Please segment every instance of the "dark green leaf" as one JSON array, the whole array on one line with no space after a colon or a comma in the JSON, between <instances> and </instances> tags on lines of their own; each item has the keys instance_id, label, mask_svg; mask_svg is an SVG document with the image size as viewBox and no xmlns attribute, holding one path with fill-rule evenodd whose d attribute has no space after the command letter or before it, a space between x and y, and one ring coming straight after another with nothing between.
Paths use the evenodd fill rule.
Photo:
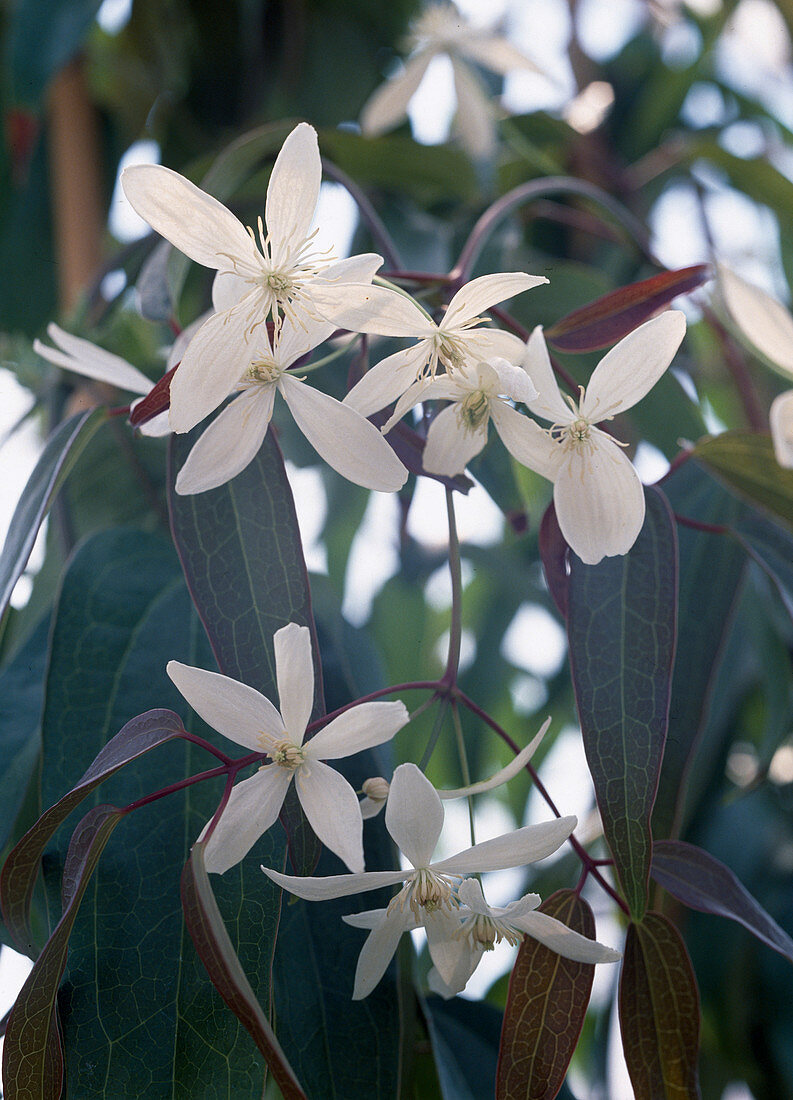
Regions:
<instances>
[{"instance_id":1,"label":"dark green leaf","mask_svg":"<svg viewBox=\"0 0 793 1100\"><path fill-rule=\"evenodd\" d=\"M607 558L597 565L585 566L575 554L570 556L568 623L571 667L588 765L592 774L605 833L631 911L636 917L644 913L651 855L650 819L666 740L676 632L677 588L677 546L673 521L665 498L656 490L648 490L646 520L637 541L627 555Z\"/></svg>"},{"instance_id":2,"label":"dark green leaf","mask_svg":"<svg viewBox=\"0 0 793 1100\"><path fill-rule=\"evenodd\" d=\"M15 6L10 23L7 45L10 64L9 74L15 102L33 105L38 104L50 80L78 51L101 4L101 0L23 0Z\"/></svg>"},{"instance_id":3,"label":"dark green leaf","mask_svg":"<svg viewBox=\"0 0 793 1100\"><path fill-rule=\"evenodd\" d=\"M699 1000L695 978L685 946L674 926L662 914L649 912L640 923L629 925L619 992L619 1010L624 1054L637 1100L696 1100L699 1096L697 1061L699 1038Z\"/></svg>"},{"instance_id":4,"label":"dark green leaf","mask_svg":"<svg viewBox=\"0 0 793 1100\"><path fill-rule=\"evenodd\" d=\"M431 995L424 1003L427 1022L441 1088L443 1100L492 1100L502 1017L500 1012L483 1001L468 1001L458 997L447 1001Z\"/></svg>"},{"instance_id":5,"label":"dark green leaf","mask_svg":"<svg viewBox=\"0 0 793 1100\"><path fill-rule=\"evenodd\" d=\"M729 487L752 504L759 505L784 521L788 526L793 526L793 470L785 469L777 465L770 436L747 432L732 431L700 441L692 453L714 472Z\"/></svg>"}]
</instances>

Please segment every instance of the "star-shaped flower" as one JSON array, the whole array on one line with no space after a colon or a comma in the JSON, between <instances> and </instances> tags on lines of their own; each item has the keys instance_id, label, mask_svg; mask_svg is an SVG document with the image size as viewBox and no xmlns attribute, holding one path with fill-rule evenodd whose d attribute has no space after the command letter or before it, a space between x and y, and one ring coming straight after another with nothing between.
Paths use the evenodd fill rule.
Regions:
<instances>
[{"instance_id":1,"label":"star-shaped flower","mask_svg":"<svg viewBox=\"0 0 793 1100\"><path fill-rule=\"evenodd\" d=\"M302 122L287 138L275 162L267 190L264 223L260 217L257 233L246 227L221 203L175 172L157 164L127 167L122 175L123 190L135 210L158 232L194 261L217 271L213 287L213 301L216 311L193 338L172 381L170 420L173 431L187 432L208 414L231 392L250 363L251 343L259 339L269 317L277 329L286 316L298 325L317 315L313 302L313 288L321 283L367 285L383 260L374 254L357 256L330 265L327 255L316 252L310 230L319 194L322 170L315 130ZM354 300L358 292L348 287L349 297ZM334 325L326 324L325 335L330 335Z\"/></svg>"},{"instance_id":2,"label":"star-shaped flower","mask_svg":"<svg viewBox=\"0 0 793 1100\"><path fill-rule=\"evenodd\" d=\"M564 842L576 826L576 818L571 816L527 827L474 846L450 858L434 863L431 859L442 829L444 810L437 792L416 765L408 763L396 767L390 789L385 814L386 828L412 866L412 870L382 871L314 878L285 875L265 867L261 868L272 880L307 901L336 898L400 883L404 884L370 934L358 961L354 997L366 996L382 977L403 932L418 925L425 927L433 963L444 979L453 977L458 952L448 946L457 927L455 886L458 877L527 864L551 854Z\"/></svg>"},{"instance_id":3,"label":"star-shaped flower","mask_svg":"<svg viewBox=\"0 0 793 1100\"><path fill-rule=\"evenodd\" d=\"M625 336L597 365L586 388L582 387L578 402L561 395L554 377L542 330L538 326L528 342L524 364L540 396L526 403L534 414L554 423L545 431L527 416L518 440L510 449L521 462L554 482L554 502L561 531L570 546L586 564L597 564L603 557L628 553L643 525L645 508L643 488L634 467L614 440L596 425L631 407L644 397L667 369L685 334L685 317L680 311L666 311Z\"/></svg>"},{"instance_id":4,"label":"star-shaped flower","mask_svg":"<svg viewBox=\"0 0 793 1100\"><path fill-rule=\"evenodd\" d=\"M168 675L195 712L225 737L250 750L266 753L271 761L232 789L231 796L208 841L206 851L206 869L220 874L241 860L261 834L275 822L293 778L303 811L317 837L355 872L363 872L362 821L357 795L346 779L322 761L342 758L388 741L410 718L402 702L370 702L355 706L337 717L306 742L304 736L313 705L314 683L310 631L292 622L274 634L275 659L280 709L256 690L222 675L171 661L167 667Z\"/></svg>"}]
</instances>

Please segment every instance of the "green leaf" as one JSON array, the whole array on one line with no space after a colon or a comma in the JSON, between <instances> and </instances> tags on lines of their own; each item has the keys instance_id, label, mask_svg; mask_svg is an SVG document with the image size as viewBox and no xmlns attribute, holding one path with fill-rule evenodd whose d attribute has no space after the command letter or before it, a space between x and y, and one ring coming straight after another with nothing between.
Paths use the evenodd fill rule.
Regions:
<instances>
[{"instance_id":1,"label":"green leaf","mask_svg":"<svg viewBox=\"0 0 793 1100\"><path fill-rule=\"evenodd\" d=\"M732 490L752 504L759 505L781 519L789 526L793 526L793 471L780 467L776 461L770 436L755 433L732 431L700 441L692 453L714 472Z\"/></svg>"},{"instance_id":2,"label":"green leaf","mask_svg":"<svg viewBox=\"0 0 793 1100\"><path fill-rule=\"evenodd\" d=\"M696 1100L700 1096L697 1069L699 1034L699 1001L696 982L686 948L675 927L662 914L651 912L646 914L641 923L629 925L619 991L619 1012L624 1054L637 1100Z\"/></svg>"},{"instance_id":3,"label":"green leaf","mask_svg":"<svg viewBox=\"0 0 793 1100\"><path fill-rule=\"evenodd\" d=\"M99 427L107 418L107 409L96 409L90 412L76 414L60 425L47 441L12 517L0 558L0 617L5 612L15 585L27 563L38 531L56 495L83 449Z\"/></svg>"},{"instance_id":4,"label":"green leaf","mask_svg":"<svg viewBox=\"0 0 793 1100\"><path fill-rule=\"evenodd\" d=\"M493 1095L499 1036L502 1023L502 1014L492 1006L482 1001L469 1001L459 997L446 1001L431 995L424 1003L426 1020L434 1054L443 1100L489 1100Z\"/></svg>"},{"instance_id":5,"label":"green leaf","mask_svg":"<svg viewBox=\"0 0 793 1100\"><path fill-rule=\"evenodd\" d=\"M788 528L777 524L752 509L746 508L731 528L732 535L773 582L789 613L793 617L793 534Z\"/></svg>"},{"instance_id":6,"label":"green leaf","mask_svg":"<svg viewBox=\"0 0 793 1100\"><path fill-rule=\"evenodd\" d=\"M524 936L510 979L501 1040L496 1087L496 1100L553 1100L562 1086L583 1025L594 977L595 966L566 959L531 937ZM580 934L595 940L595 921L589 904L570 890L559 890L544 901L538 910L560 921Z\"/></svg>"},{"instance_id":7,"label":"green leaf","mask_svg":"<svg viewBox=\"0 0 793 1100\"><path fill-rule=\"evenodd\" d=\"M9 76L16 102L37 105L52 77L71 59L80 47L101 4L100 0L22 0L13 9L6 46L10 64Z\"/></svg>"},{"instance_id":8,"label":"green leaf","mask_svg":"<svg viewBox=\"0 0 793 1100\"><path fill-rule=\"evenodd\" d=\"M645 524L634 546L626 556L610 557L593 566L584 565L576 555L570 555L568 618L571 669L587 759L592 776L605 833L632 914L639 918L645 909L651 854L650 819L666 740L676 632L677 594L677 547L673 522L666 499L656 490L647 491Z\"/></svg>"}]
</instances>

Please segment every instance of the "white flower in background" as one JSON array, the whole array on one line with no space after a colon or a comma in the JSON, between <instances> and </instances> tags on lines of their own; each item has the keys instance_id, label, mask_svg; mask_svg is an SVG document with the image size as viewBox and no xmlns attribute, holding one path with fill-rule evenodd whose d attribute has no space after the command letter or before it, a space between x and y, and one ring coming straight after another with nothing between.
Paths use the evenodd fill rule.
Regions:
<instances>
[{"instance_id":1,"label":"white flower in background","mask_svg":"<svg viewBox=\"0 0 793 1100\"><path fill-rule=\"evenodd\" d=\"M438 55L447 55L451 62L457 100L456 127L463 143L475 157L487 157L495 148L495 128L490 95L484 87L471 63L501 75L522 69L538 73L543 71L504 37L470 25L453 3L430 4L411 25L411 34L407 44L413 52L401 72L377 89L362 110L360 121L363 133L368 136L377 136L395 127L405 118L409 103L418 89L432 60Z\"/></svg>"},{"instance_id":2,"label":"white flower in background","mask_svg":"<svg viewBox=\"0 0 793 1100\"><path fill-rule=\"evenodd\" d=\"M531 288L549 281L544 277L515 272L490 274L472 280L454 294L440 323L436 324L421 307L409 297L384 287L360 286L349 288L325 285L316 292L317 308L337 326L352 331L392 337L413 337L418 341L412 346L389 356L370 369L345 397L345 402L366 417L398 399L417 379L434 378L440 365L450 375L474 363L498 357L512 360L523 353L523 345L519 338L503 330L482 327L485 319L480 315L493 305Z\"/></svg>"},{"instance_id":3,"label":"white flower in background","mask_svg":"<svg viewBox=\"0 0 793 1100\"><path fill-rule=\"evenodd\" d=\"M479 844L435 864L431 859L443 826L444 810L437 792L415 764L407 763L395 768L385 812L386 828L413 868L408 870L370 872L316 878L285 875L265 867L261 868L274 882L307 901L337 898L404 882L403 886L373 927L361 953L356 972L353 998L365 997L380 981L404 931L419 926L425 927L431 959L443 980L453 979L459 952L453 936L459 926L455 888L458 879L467 875L524 865L539 860L557 850L575 828L576 818L572 816L518 829L514 832Z\"/></svg>"},{"instance_id":4,"label":"white flower in background","mask_svg":"<svg viewBox=\"0 0 793 1100\"><path fill-rule=\"evenodd\" d=\"M793 377L793 317L778 301L757 287L741 278L727 268L720 265L718 269L718 289L729 316L749 343L772 365L788 377ZM793 469L793 390L778 395L772 404L769 414L770 429L776 458L780 466Z\"/></svg>"},{"instance_id":5,"label":"white flower in background","mask_svg":"<svg viewBox=\"0 0 793 1100\"><path fill-rule=\"evenodd\" d=\"M390 492L399 489L407 478L407 471L380 432L358 412L308 384L298 373L287 369L310 348L326 338L327 322L307 320L302 327L287 318L272 345L266 326L262 326L248 352L249 364L236 388L241 391L204 431L192 449L176 480L176 492L185 495L199 493L223 484L238 474L251 462L263 442L272 416L276 391L283 397L298 426L321 457L345 478L366 488Z\"/></svg>"},{"instance_id":6,"label":"white flower in background","mask_svg":"<svg viewBox=\"0 0 793 1100\"><path fill-rule=\"evenodd\" d=\"M195 262L217 270L213 288L214 315L203 325L192 341L172 382L170 420L173 431L187 432L208 414L232 391L250 362L250 340L260 338L269 317L277 329L285 316L299 325L307 319L318 319L312 297L314 286L325 280L355 285L347 288L348 299L355 300L356 288L369 282L383 259L373 254L357 256L331 264L328 256L315 250L310 230L320 190L321 168L316 131L306 123L299 124L287 138L275 162L267 190L264 224L259 217L258 234L243 225L225 206L180 175L160 165L136 165L123 170L123 190L135 210L158 232ZM324 335L330 335L334 326L327 324Z\"/></svg>"},{"instance_id":7,"label":"white flower in background","mask_svg":"<svg viewBox=\"0 0 793 1100\"><path fill-rule=\"evenodd\" d=\"M368 702L348 709L306 742L304 737L314 701L314 677L309 629L292 623L274 634L275 659L280 711L256 690L222 675L171 661L167 667L168 675L195 712L222 735L252 751L267 753L272 761L232 789L231 796L208 841L206 851L206 869L220 874L240 861L259 837L275 822L293 778L305 816L319 839L354 871L363 871L362 820L357 797L349 782L322 761L342 758L388 741L410 720L402 702Z\"/></svg>"},{"instance_id":8,"label":"white flower in background","mask_svg":"<svg viewBox=\"0 0 793 1100\"><path fill-rule=\"evenodd\" d=\"M552 427L544 431L531 419L525 417L519 445L520 461L554 482L554 502L561 531L570 546L586 564L596 564L605 556L626 554L638 536L644 521L645 505L643 488L634 468L617 443L596 425L632 407L655 385L670 364L685 334L685 316L680 311L666 311L625 336L597 365L586 388L582 387L578 403L569 397L563 399L556 382L542 331L538 326L528 342L524 364L540 396L526 403L534 414L552 422ZM509 449L517 455L517 446Z\"/></svg>"}]
</instances>

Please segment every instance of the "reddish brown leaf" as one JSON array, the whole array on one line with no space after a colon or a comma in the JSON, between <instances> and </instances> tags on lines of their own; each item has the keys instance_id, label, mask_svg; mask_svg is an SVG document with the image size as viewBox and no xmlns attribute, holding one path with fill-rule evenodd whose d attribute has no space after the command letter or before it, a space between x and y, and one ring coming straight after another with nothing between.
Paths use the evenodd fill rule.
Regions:
<instances>
[{"instance_id":1,"label":"reddish brown leaf","mask_svg":"<svg viewBox=\"0 0 793 1100\"><path fill-rule=\"evenodd\" d=\"M137 426L150 420L170 407L170 386L172 378L178 366L178 364L161 377L145 397L141 399L130 413L130 424Z\"/></svg>"},{"instance_id":2,"label":"reddish brown leaf","mask_svg":"<svg viewBox=\"0 0 793 1100\"><path fill-rule=\"evenodd\" d=\"M567 618L569 582L569 572L567 566L567 554L568 546L560 529L553 502L551 502L543 515L539 531L539 550L548 587L555 604L563 617Z\"/></svg>"},{"instance_id":3,"label":"reddish brown leaf","mask_svg":"<svg viewBox=\"0 0 793 1100\"><path fill-rule=\"evenodd\" d=\"M567 352L589 352L612 345L664 308L676 297L694 290L710 277L709 264L700 264L678 270L665 272L642 281L619 288L572 312L544 331L548 341L559 350Z\"/></svg>"},{"instance_id":4,"label":"reddish brown leaf","mask_svg":"<svg viewBox=\"0 0 793 1100\"><path fill-rule=\"evenodd\" d=\"M251 1035L262 1054L285 1100L306 1100L305 1094L281 1047L269 1022L250 985L232 945L215 900L204 864L203 854L205 845L199 841L192 848L191 855L184 868L181 881L181 893L185 922L197 952L213 984L227 1005Z\"/></svg>"},{"instance_id":5,"label":"reddish brown leaf","mask_svg":"<svg viewBox=\"0 0 793 1100\"><path fill-rule=\"evenodd\" d=\"M0 877L0 906L7 929L22 952L31 955L35 955L35 946L29 924L30 905L43 851L49 839L69 815L94 788L124 765L155 746L181 735L184 731L181 719L172 711L157 709L133 718L102 749L76 786L40 817L9 854Z\"/></svg>"},{"instance_id":6,"label":"reddish brown leaf","mask_svg":"<svg viewBox=\"0 0 793 1100\"><path fill-rule=\"evenodd\" d=\"M567 959L527 936L523 940L510 980L500 1045L496 1085L496 1100L553 1100L561 1088L583 1024L596 966ZM570 890L559 890L543 902L539 909L585 936L595 939L595 922L589 905Z\"/></svg>"},{"instance_id":7,"label":"reddish brown leaf","mask_svg":"<svg viewBox=\"0 0 793 1100\"><path fill-rule=\"evenodd\" d=\"M124 813L114 806L100 805L91 810L77 825L68 850L64 875L64 908L62 917L36 961L19 995L9 1018L3 1052L3 1084L6 1100L60 1100L63 1083L63 1059L55 1012L55 998L66 963L69 939L81 900L101 854L114 829Z\"/></svg>"},{"instance_id":8,"label":"reddish brown leaf","mask_svg":"<svg viewBox=\"0 0 793 1100\"><path fill-rule=\"evenodd\" d=\"M619 1013L624 1053L636 1100L692 1100L699 1097L697 1066L699 1035L699 997L695 978L685 946L678 932L668 919L659 913L648 912L640 923L629 925L619 992Z\"/></svg>"}]
</instances>

